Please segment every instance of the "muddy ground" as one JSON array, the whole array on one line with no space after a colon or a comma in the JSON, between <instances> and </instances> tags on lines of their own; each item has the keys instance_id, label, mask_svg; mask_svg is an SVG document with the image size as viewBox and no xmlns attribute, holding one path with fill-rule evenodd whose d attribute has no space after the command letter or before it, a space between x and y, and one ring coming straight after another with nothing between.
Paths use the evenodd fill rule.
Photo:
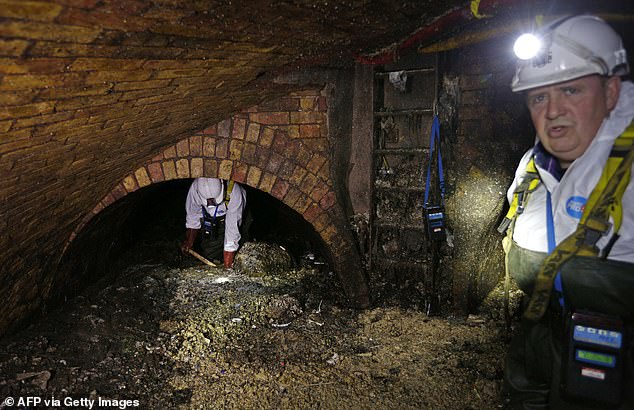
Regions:
<instances>
[{"instance_id":1,"label":"muddy ground","mask_svg":"<svg viewBox=\"0 0 634 410\"><path fill-rule=\"evenodd\" d=\"M89 408L90 400L95 400L92 408L99 408L99 399L115 408L172 409L274 409L501 409L500 389L506 340L503 323L497 314L460 318L429 316L423 311L385 303L363 311L348 309L336 279L325 265L312 259L284 271L267 272L253 264L243 263L241 269L227 270L205 266L192 259L181 264L135 264L120 272L114 281L98 283L26 329L0 341L0 400L34 397L44 400L58 400L55 405L15 406L11 408ZM10 408L5 402L0 408Z\"/></svg>"}]
</instances>

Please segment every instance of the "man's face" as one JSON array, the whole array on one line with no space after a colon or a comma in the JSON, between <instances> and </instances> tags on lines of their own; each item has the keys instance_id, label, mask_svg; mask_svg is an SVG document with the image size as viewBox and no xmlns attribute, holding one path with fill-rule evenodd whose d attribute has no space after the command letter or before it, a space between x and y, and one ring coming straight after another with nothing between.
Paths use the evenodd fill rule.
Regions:
<instances>
[{"instance_id":1,"label":"man's face","mask_svg":"<svg viewBox=\"0 0 634 410\"><path fill-rule=\"evenodd\" d=\"M545 149L559 160L562 167L567 168L573 161L584 153L594 138L604 119L614 107L617 101L620 89L620 78L612 77L606 80L598 75L591 75L582 78L530 90L527 95L527 104L538 136Z\"/></svg>"}]
</instances>

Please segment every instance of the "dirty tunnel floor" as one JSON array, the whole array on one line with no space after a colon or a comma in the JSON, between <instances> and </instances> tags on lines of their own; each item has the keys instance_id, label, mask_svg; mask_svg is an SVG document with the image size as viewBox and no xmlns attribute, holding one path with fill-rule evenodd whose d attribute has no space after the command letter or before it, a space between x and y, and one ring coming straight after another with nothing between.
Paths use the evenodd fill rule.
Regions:
<instances>
[{"instance_id":1,"label":"dirty tunnel floor","mask_svg":"<svg viewBox=\"0 0 634 410\"><path fill-rule=\"evenodd\" d=\"M62 409L66 400L95 400L94 409L100 403L119 404L119 408L203 408L442 409L489 409L501 407L499 394L505 346L502 327L486 320L463 320L426 316L423 312L393 307L356 311L343 307L341 291L329 273L307 265L276 276L252 277L239 272L197 265L175 268L160 264L142 264L128 267L116 279L95 292L86 291L36 323L0 342L0 393L1 397L55 399Z\"/></svg>"}]
</instances>

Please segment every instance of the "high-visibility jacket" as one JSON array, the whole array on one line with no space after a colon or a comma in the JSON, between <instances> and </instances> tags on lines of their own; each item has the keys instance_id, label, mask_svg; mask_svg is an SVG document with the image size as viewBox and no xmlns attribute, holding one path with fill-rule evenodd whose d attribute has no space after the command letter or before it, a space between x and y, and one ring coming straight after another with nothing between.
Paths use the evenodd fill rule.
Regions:
<instances>
[{"instance_id":1,"label":"high-visibility jacket","mask_svg":"<svg viewBox=\"0 0 634 410\"><path fill-rule=\"evenodd\" d=\"M545 164L535 163L541 182L531 194L527 206L516 220L513 235L513 239L519 247L532 251L548 252L546 214L546 190L550 191L553 210L553 217L555 229L555 240L557 244L574 232L580 220L585 203L599 180L615 139L627 128L634 118L634 84L628 81L623 82L619 99L615 108L603 123L594 139L584 154L574 161L559 180L545 169ZM622 198L623 209L622 224L618 233L620 237L614 244L607 259L610 259L634 263L634 182L631 181ZM522 181L528 163L533 156L534 150L530 149L523 157L517 169L514 180L506 194L511 203L515 189ZM598 241L597 245L601 250L605 247L613 233L611 230Z\"/></svg>"}]
</instances>

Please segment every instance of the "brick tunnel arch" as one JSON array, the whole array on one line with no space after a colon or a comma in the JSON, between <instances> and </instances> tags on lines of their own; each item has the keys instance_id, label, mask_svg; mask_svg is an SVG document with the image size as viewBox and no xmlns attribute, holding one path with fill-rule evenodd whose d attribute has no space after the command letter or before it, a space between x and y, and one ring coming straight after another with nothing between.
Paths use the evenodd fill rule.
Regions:
<instances>
[{"instance_id":1,"label":"brick tunnel arch","mask_svg":"<svg viewBox=\"0 0 634 410\"><path fill-rule=\"evenodd\" d=\"M251 108L207 128L166 148L147 162L120 180L80 222L69 237L64 249L64 254L73 241L92 219L111 205L141 188L166 181L202 177L216 177L235 181L267 193L292 209L312 226L324 243L350 303L354 306L364 307L369 304L368 283L342 206L338 201L330 171L331 167L328 151L327 107L325 97L316 89L292 94L273 103Z\"/></svg>"}]
</instances>

